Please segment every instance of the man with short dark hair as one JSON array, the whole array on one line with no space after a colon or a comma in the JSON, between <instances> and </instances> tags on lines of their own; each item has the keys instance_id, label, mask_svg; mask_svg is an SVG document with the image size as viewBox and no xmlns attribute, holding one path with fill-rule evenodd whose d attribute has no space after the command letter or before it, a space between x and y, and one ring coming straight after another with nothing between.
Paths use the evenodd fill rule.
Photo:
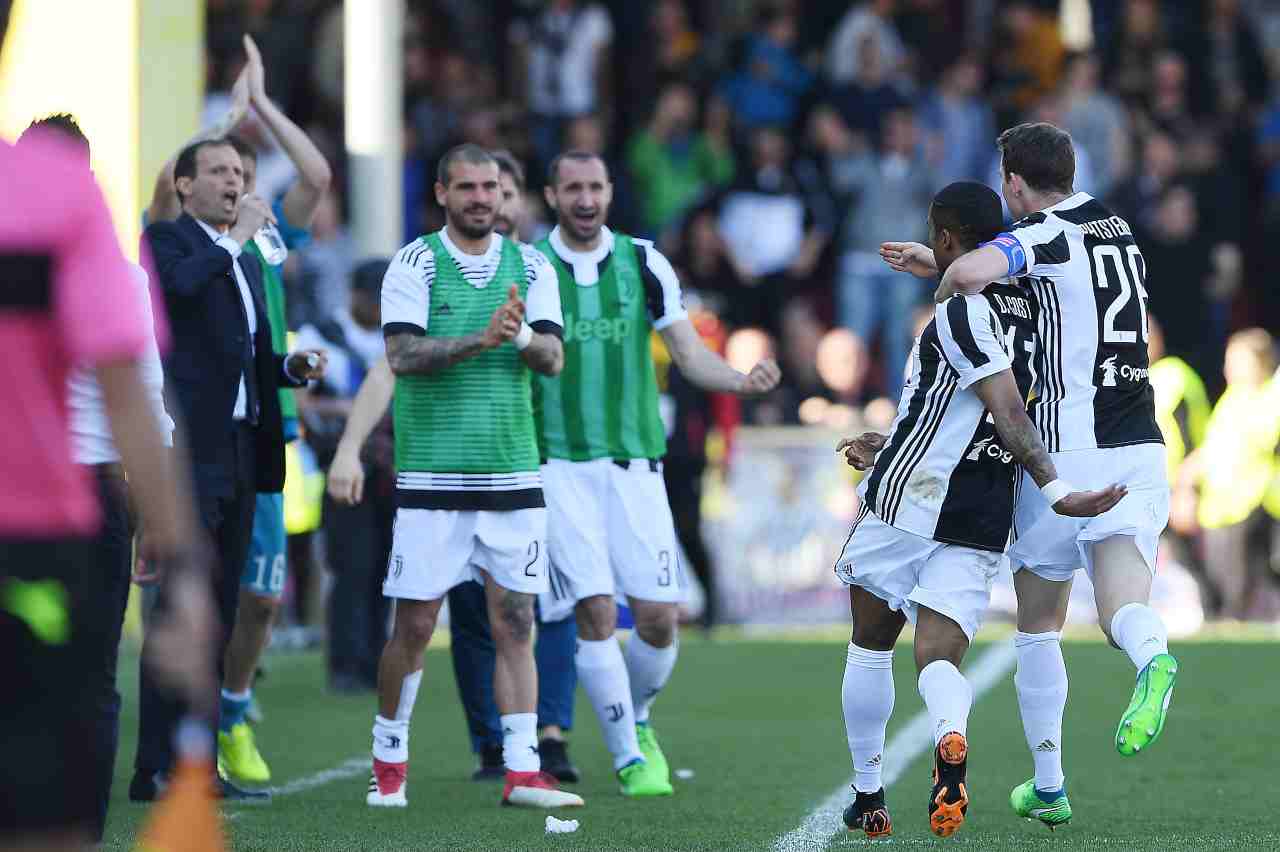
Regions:
<instances>
[{"instance_id":1,"label":"man with short dark hair","mask_svg":"<svg viewBox=\"0 0 1280 852\"><path fill-rule=\"evenodd\" d=\"M533 399L548 509L548 543L553 581L539 602L542 619L553 621L575 614L579 635L574 665L597 716L623 794L632 798L672 795L669 767L649 718L650 708L667 683L677 662L678 609L687 592L661 466L667 447L649 338L657 330L685 378L703 390L757 397L775 388L781 376L773 360L763 360L747 374L740 373L707 347L687 318L675 270L651 242L611 231L606 225L614 191L606 165L598 154L572 149L553 158L544 197L557 215L557 227L536 246L555 270L565 317L565 369L557 381L537 377ZM616 636L618 594L625 595L635 620L635 631L623 650Z\"/></svg>"},{"instance_id":2,"label":"man with short dark hair","mask_svg":"<svg viewBox=\"0 0 1280 852\"><path fill-rule=\"evenodd\" d=\"M1129 492L1114 510L1097 519L1064 518L1050 509L1056 498L1073 489L1065 480L1033 484L1026 473L1016 506L1016 540L1009 549L1018 599L1017 674L1015 678L1026 739L1035 763L1035 777L1014 789L1011 799L1016 813L1054 826L1072 818L1062 768L1061 735L1068 683L1059 641L1074 572L1083 566L1093 580L1100 627L1114 646L1124 651L1137 669L1137 682L1114 736L1118 752L1129 757L1152 745L1162 732L1179 667L1168 651L1167 627L1148 603L1159 539L1168 520L1170 500L1163 443L1148 375L1146 264L1127 222L1085 192L1074 192L1075 153L1070 135L1049 123L1028 123L1012 127L999 136L1003 198L1018 221L989 242L953 261L944 272L934 299L944 301L955 293L977 294L995 280L1012 277L1040 303L1043 350L1037 395L1029 411L1057 467L1073 482L1093 489L1118 480ZM920 244L886 243L881 252L891 267L927 278L939 272L934 254Z\"/></svg>"},{"instance_id":3,"label":"man with short dark hair","mask_svg":"<svg viewBox=\"0 0 1280 852\"><path fill-rule=\"evenodd\" d=\"M423 654L433 634L444 597L455 585L473 579L484 584L496 654L493 684L502 727L506 778L502 803L530 807L581 806L582 798L557 790L554 779L542 772L536 738L537 679L532 638L535 596L547 588L546 516L530 400L530 370L554 377L563 366L561 306L548 265L536 251L492 232L501 197L499 166L491 154L472 143L451 148L440 160L434 195L446 212L446 227L402 247L389 266L382 290L382 320L388 363L396 377L394 417L398 503L390 566L383 593L396 600L395 623L379 663L379 701L373 729L373 765L366 801L371 807L405 807L410 717L422 677Z\"/></svg>"},{"instance_id":4,"label":"man with short dark hair","mask_svg":"<svg viewBox=\"0 0 1280 852\"><path fill-rule=\"evenodd\" d=\"M237 612L240 571L248 554L257 491L281 491L284 474L284 434L277 387L299 387L324 373L324 353L316 351L281 355L274 354L259 265L241 260L245 246L273 215L262 199L245 193L243 165L234 147L224 140L195 142L180 153L174 168L175 186L184 213L174 222L153 222L145 233L159 272L174 334L174 347L166 363L166 374L184 420L202 521L216 544L220 563L214 587L222 627L217 660L219 671ZM136 801L152 801L161 790L172 761L170 738L179 708L155 687L146 670L142 671L138 751L129 797ZM244 795L232 785L223 784L227 794ZM164 608L166 596L163 585L157 607Z\"/></svg>"},{"instance_id":5,"label":"man with short dark hair","mask_svg":"<svg viewBox=\"0 0 1280 852\"><path fill-rule=\"evenodd\" d=\"M966 779L968 718L974 692L958 668L983 620L993 579L1003 566L1012 521L1018 464L1040 485L1058 480L1056 471L1026 412L1026 400L1035 380L1037 304L1014 284L997 284L980 296L958 296L940 304L914 345L910 375L888 436L868 433L838 445L854 468L871 471L858 490L863 503L834 571L849 588L853 629L841 692L847 735L854 764L856 799L843 814L847 827L877 838L892 833L881 778L886 727L894 702L892 652L906 619L913 621L918 688L934 727L934 785L929 797L929 825L935 835L951 836L964 822L969 802ZM950 184L935 196L927 217L929 240L939 268L944 272L955 258L993 238L1004 222L999 197L976 181ZM1093 493L1067 493L1054 503L1054 511L1073 516L1094 516L1118 502L1124 489L1112 488Z\"/></svg>"}]
</instances>

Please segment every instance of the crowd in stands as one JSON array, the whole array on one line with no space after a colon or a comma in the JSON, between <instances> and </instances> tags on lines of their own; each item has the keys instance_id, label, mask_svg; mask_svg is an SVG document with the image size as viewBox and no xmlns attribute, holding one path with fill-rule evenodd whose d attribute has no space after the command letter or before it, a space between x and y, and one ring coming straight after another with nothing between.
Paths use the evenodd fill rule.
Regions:
<instances>
[{"instance_id":1,"label":"crowd in stands","mask_svg":"<svg viewBox=\"0 0 1280 852\"><path fill-rule=\"evenodd\" d=\"M436 159L462 140L513 151L529 172L522 238L539 240L551 227L540 189L549 157L568 146L602 153L616 185L612 226L655 239L676 266L689 301L717 319L730 354L774 351L784 367L783 387L734 413L746 424L847 423L850 410L889 414L931 285L891 272L875 254L882 240L923 240L929 198L952 180L999 181L995 134L1024 120L1049 120L1070 130L1078 148L1076 187L1102 199L1131 224L1146 261L1150 311L1164 332L1153 379L1166 420L1180 559L1200 567L1209 613L1236 618L1280 619L1280 547L1271 547L1280 512L1276 457L1280 404L1272 332L1280 325L1280 254L1266 250L1280 235L1280 4L1272 0L691 0L404 0L404 220L406 241L444 223L431 191ZM376 351L377 327L360 316L359 281L370 270L347 234L343 140L343 8L333 0L207 0L207 113L220 114L243 62L239 35L249 31L261 45L270 95L312 138L334 167L334 181L313 222L311 243L291 254L285 268L291 329L342 324L360 361ZM258 171L259 193L289 184L289 165L263 136ZM1239 489L1223 489L1246 471L1263 481L1246 495Z\"/></svg>"}]
</instances>

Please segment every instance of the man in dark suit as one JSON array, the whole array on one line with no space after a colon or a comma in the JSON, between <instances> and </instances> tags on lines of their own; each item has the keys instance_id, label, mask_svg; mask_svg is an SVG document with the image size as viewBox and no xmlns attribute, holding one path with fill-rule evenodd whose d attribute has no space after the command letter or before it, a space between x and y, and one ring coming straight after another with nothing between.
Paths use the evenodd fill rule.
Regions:
<instances>
[{"instance_id":1,"label":"man in dark suit","mask_svg":"<svg viewBox=\"0 0 1280 852\"><path fill-rule=\"evenodd\" d=\"M235 621L241 571L249 548L256 492L281 492L284 478L284 439L278 387L303 387L308 379L323 376L326 356L318 351L274 355L259 264L241 256L243 248L272 216L269 206L257 196L245 195L242 165L235 148L222 139L194 143L180 153L173 173L184 213L174 222L154 222L146 232L168 308L173 344L164 369L183 428L179 432L193 463L195 485L201 518L216 547L219 563L213 575L214 597L222 621L215 664L221 669L226 643ZM158 688L144 668L141 679L139 739L130 799L149 802L162 790L173 756L173 740L183 707ZM251 795L222 782L223 795L239 797ZM166 606L166 593L162 586L157 607Z\"/></svg>"}]
</instances>

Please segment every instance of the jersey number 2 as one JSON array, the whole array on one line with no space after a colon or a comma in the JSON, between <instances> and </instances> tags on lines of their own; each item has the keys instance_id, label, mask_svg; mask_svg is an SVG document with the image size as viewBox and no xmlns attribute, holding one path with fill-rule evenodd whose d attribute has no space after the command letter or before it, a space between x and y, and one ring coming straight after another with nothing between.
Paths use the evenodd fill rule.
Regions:
<instances>
[{"instance_id":1,"label":"jersey number 2","mask_svg":"<svg viewBox=\"0 0 1280 852\"><path fill-rule=\"evenodd\" d=\"M1148 338L1146 304L1148 296L1144 286L1145 263L1136 244L1126 246L1127 264L1132 274L1132 282L1126 270L1120 247L1112 244L1099 244L1092 249L1097 289L1109 289L1107 258L1111 259L1119 292L1106 311L1103 320L1103 342L1107 344L1133 344L1137 342L1138 331L1117 329L1116 322L1121 312L1130 302L1135 288L1138 295L1141 339L1145 343Z\"/></svg>"}]
</instances>

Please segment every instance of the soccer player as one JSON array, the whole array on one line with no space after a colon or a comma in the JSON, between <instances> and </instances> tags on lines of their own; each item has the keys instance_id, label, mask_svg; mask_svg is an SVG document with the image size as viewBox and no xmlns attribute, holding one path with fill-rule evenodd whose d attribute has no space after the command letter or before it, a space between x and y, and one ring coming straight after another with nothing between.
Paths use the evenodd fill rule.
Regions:
<instances>
[{"instance_id":1,"label":"soccer player","mask_svg":"<svg viewBox=\"0 0 1280 852\"><path fill-rule=\"evenodd\" d=\"M466 143L449 150L439 161L435 194L446 213L446 228L404 246L390 264L382 289L382 317L388 364L397 377L394 400L398 507L385 594L396 600L394 627L379 664L379 710L373 726L373 770L366 801L371 806L405 806L410 717L422 676L423 654L431 638L444 597L453 586L473 578L484 584L495 650L494 693L501 716L506 781L502 803L538 807L582 806L582 798L557 790L554 779L541 772L536 736L537 677L532 646L535 599L547 586L546 514L531 405L530 369L554 377L564 366L561 307L551 269L539 252L493 233L500 200L499 165L485 149Z\"/></svg>"},{"instance_id":2,"label":"soccer player","mask_svg":"<svg viewBox=\"0 0 1280 852\"><path fill-rule=\"evenodd\" d=\"M1026 399L1034 383L1038 305L1020 288L1006 283L990 286L982 296L959 295L937 305L934 316L914 344L910 375L887 439L872 432L839 445L858 470L874 465L858 490L863 502L835 570L849 588L853 630L841 689L848 741L855 768L855 801L844 811L844 824L871 837L887 836L893 830L880 777L885 734L894 701L892 650L907 618L916 625L914 652L919 690L934 726L934 783L928 806L931 831L949 837L963 824L969 801L966 785L967 722L974 694L958 667L988 607L991 582L1002 567L1013 514L1018 464L1026 470L1058 514L1091 517L1115 505L1124 492L1121 487L1080 494L1060 479L1026 412ZM1003 223L999 197L982 183L962 182L949 185L935 196L928 217L929 238L939 269L945 271L954 259L994 236Z\"/></svg>"},{"instance_id":3,"label":"soccer player","mask_svg":"<svg viewBox=\"0 0 1280 852\"><path fill-rule=\"evenodd\" d=\"M237 617L226 653L218 732L219 766L235 781L263 785L270 780L270 769L260 753L246 715L253 700L253 678L281 604L287 573L283 494L263 492L257 496L249 556L243 569ZM258 162L257 152L240 138L229 135L244 119L251 105L298 170L299 179L271 207L286 246L293 249L309 241L308 229L331 180L331 168L315 144L266 94L264 65L254 40L247 35L242 38L248 61L233 90L231 106L224 121L196 138L227 138L241 156L246 194L254 192ZM287 319L281 266L268 263L254 240L244 250L256 257L261 269L274 350L280 354L287 353ZM175 220L182 211L174 185L174 161L164 165L157 178L148 215L149 221ZM279 390L286 442L298 437L297 404L293 389Z\"/></svg>"},{"instance_id":4,"label":"soccer player","mask_svg":"<svg viewBox=\"0 0 1280 852\"><path fill-rule=\"evenodd\" d=\"M1156 741L1163 729L1179 665L1168 652L1166 625L1148 603L1158 539L1168 520L1169 498L1164 451L1148 377L1146 264L1127 223L1087 193L1074 191L1075 156L1071 136L1051 124L1035 123L1012 127L999 137L1003 197L1014 215L1022 218L991 242L957 259L945 270L935 298L942 300L957 292L978 293L996 279L1012 276L1041 303L1039 326L1044 348L1038 394L1029 411L1057 467L1072 481L1087 489L1115 479L1127 487L1129 495L1111 512L1095 520L1064 518L1050 511L1048 500L1024 480L1016 506L1015 541L1010 550L1018 602L1016 686L1024 728L1036 775L1011 793L1015 813L1054 826L1071 818L1061 759L1061 728L1068 684L1060 643L1072 577L1081 564L1093 580L1100 627L1112 644L1130 656L1138 679L1115 732L1115 746L1122 755L1135 755ZM920 244L888 243L881 252L891 267L925 277L937 273L936 258Z\"/></svg>"},{"instance_id":5,"label":"soccer player","mask_svg":"<svg viewBox=\"0 0 1280 852\"><path fill-rule=\"evenodd\" d=\"M472 777L476 781L505 779L501 726L493 692L494 651L483 587L473 581L455 586L448 594L451 619L451 656L474 751L480 762ZM543 770L563 782L577 782L581 776L569 758L566 734L572 728L576 672L572 662L577 624L568 616L557 622L540 622L534 647L538 676L538 747ZM364 482L364 465L360 458L361 448L391 403L395 379L384 358L372 367L354 401L327 478L330 496L341 504L354 505L361 501ZM520 164L508 151L491 151L498 163L501 204L495 217L494 232L516 240L523 215L524 172Z\"/></svg>"},{"instance_id":6,"label":"soccer player","mask_svg":"<svg viewBox=\"0 0 1280 852\"><path fill-rule=\"evenodd\" d=\"M548 542L551 561L551 589L542 598L542 619L555 620L573 609L578 623L577 672L597 715L625 796L671 795L667 762L649 722L650 708L676 665L678 608L687 595L661 467L666 445L650 348L650 329L659 331L681 373L700 389L752 396L764 394L777 385L781 374L773 360L761 361L747 375L734 370L705 346L685 314L674 269L650 243L605 228L613 189L605 162L596 154L569 150L552 160L544 196L557 215L557 226L537 247L554 266L565 320L565 367L558 379L535 376L534 406L548 507ZM624 652L616 637L617 594L625 595L637 624Z\"/></svg>"}]
</instances>

